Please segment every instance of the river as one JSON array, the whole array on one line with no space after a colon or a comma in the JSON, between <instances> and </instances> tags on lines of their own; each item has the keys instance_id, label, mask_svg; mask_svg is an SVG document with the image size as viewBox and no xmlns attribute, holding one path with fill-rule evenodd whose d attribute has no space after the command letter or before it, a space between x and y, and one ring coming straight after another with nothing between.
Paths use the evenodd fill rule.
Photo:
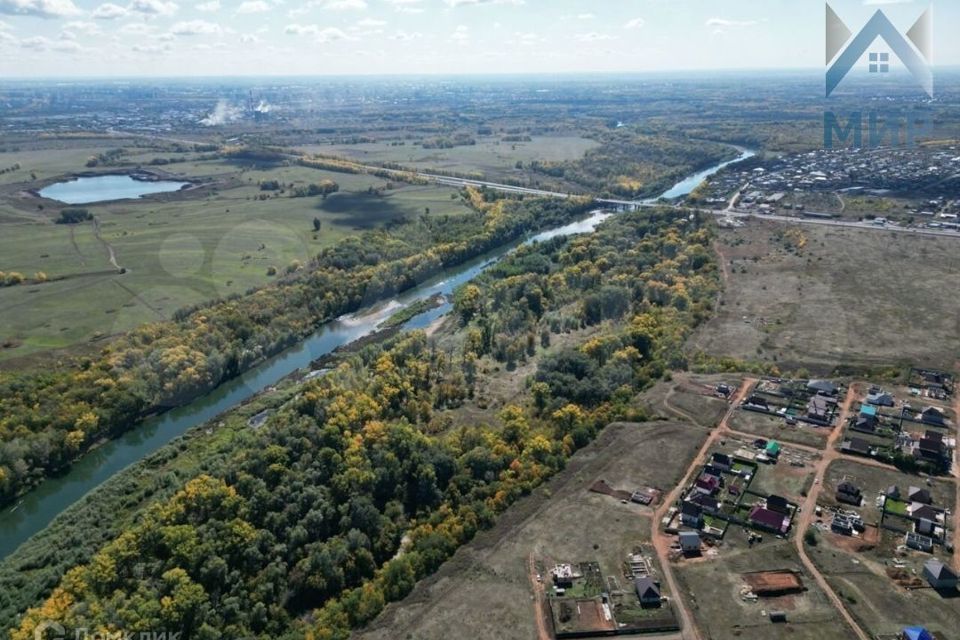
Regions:
<instances>
[{"instance_id":1,"label":"river","mask_svg":"<svg viewBox=\"0 0 960 640\"><path fill-rule=\"evenodd\" d=\"M374 304L362 311L330 322L299 344L256 366L244 374L224 383L210 393L188 404L147 420L141 425L85 455L61 476L48 479L24 497L20 503L0 514L0 559L4 558L32 536L46 527L57 516L118 472L160 448L193 427L204 423L255 395L295 371L309 367L314 360L370 334L396 311L416 301L429 298L439 293L449 297L457 287L471 280L519 244L515 242L443 273L388 301ZM522 242L531 243L557 237L591 232L614 213L598 210L586 219L539 233ZM734 160L722 163L680 182L660 197L678 198L689 193L703 181L727 165L754 156L753 152L740 148L741 156ZM417 315L404 324L403 329L424 328L451 309L448 302Z\"/></svg>"}]
</instances>

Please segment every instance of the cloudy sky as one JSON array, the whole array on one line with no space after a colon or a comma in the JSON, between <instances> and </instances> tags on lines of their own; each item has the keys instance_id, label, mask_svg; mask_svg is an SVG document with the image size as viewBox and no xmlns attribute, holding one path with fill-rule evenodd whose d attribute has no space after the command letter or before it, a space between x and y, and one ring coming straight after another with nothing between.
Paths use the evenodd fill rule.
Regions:
<instances>
[{"instance_id":1,"label":"cloudy sky","mask_svg":"<svg viewBox=\"0 0 960 640\"><path fill-rule=\"evenodd\" d=\"M69 76L304 75L344 74L636 72L685 70L824 67L824 2L815 0L0 0L0 77ZM834 0L830 3L854 33L880 7L905 32L930 3L924 0ZM935 5L935 60L938 65L960 65L960 1L940 0Z\"/></svg>"}]
</instances>

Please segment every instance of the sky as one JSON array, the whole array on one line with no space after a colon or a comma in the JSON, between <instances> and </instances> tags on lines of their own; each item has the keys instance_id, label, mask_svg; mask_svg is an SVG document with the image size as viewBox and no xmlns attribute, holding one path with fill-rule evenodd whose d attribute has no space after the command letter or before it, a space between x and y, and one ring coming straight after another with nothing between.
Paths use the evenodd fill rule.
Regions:
<instances>
[{"instance_id":1,"label":"sky","mask_svg":"<svg viewBox=\"0 0 960 640\"><path fill-rule=\"evenodd\" d=\"M690 70L824 69L824 4L822 0L73 0L0 0L0 77L207 76L564 73L605 72L636 73ZM935 65L960 66L960 0L831 0L832 7L854 33L880 8L904 32L933 3Z\"/></svg>"}]
</instances>

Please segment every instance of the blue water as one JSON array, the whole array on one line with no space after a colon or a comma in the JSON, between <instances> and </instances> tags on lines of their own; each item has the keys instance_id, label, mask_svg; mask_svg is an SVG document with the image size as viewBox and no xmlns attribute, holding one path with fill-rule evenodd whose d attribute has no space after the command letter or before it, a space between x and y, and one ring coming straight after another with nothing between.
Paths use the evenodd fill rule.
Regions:
<instances>
[{"instance_id":1,"label":"blue water","mask_svg":"<svg viewBox=\"0 0 960 640\"><path fill-rule=\"evenodd\" d=\"M21 503L0 514L0 558L6 557L29 538L47 526L54 518L123 469L155 451L191 428L203 424L251 397L295 371L310 367L313 361L372 333L397 311L417 301L441 294L449 299L456 288L473 279L521 243L517 241L441 274L385 302L373 302L364 310L330 322L299 344L253 368L243 375L226 382L210 393L188 404L146 421L135 429L87 454L62 476L49 479L25 496ZM542 242L554 237L589 233L614 213L598 210L585 219L536 234L522 243ZM403 330L423 329L450 311L453 305L449 301L412 318L403 325ZM679 197L690 192L705 178L726 166L728 162L684 181L667 192ZM740 160L753 154L745 151Z\"/></svg>"},{"instance_id":2,"label":"blue water","mask_svg":"<svg viewBox=\"0 0 960 640\"><path fill-rule=\"evenodd\" d=\"M152 181L138 180L128 175L105 175L93 177L83 177L53 184L39 191L40 196L68 204L75 205L126 199L134 199L153 194L176 191L191 183L172 181Z\"/></svg>"},{"instance_id":3,"label":"blue water","mask_svg":"<svg viewBox=\"0 0 960 640\"><path fill-rule=\"evenodd\" d=\"M732 164L743 161L756 155L753 151L747 149L739 148L740 155L734 159L714 166L701 172L688 177L678 183L657 198L650 200L654 201L661 198L670 200L682 197L688 195L710 177L714 175L724 168Z\"/></svg>"}]
</instances>

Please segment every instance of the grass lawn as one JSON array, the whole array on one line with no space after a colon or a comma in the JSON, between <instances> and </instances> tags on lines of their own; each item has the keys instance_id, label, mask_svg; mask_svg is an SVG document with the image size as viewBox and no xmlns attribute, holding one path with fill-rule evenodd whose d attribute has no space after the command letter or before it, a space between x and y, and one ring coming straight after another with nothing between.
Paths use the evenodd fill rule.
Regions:
<instances>
[{"instance_id":1,"label":"grass lawn","mask_svg":"<svg viewBox=\"0 0 960 640\"><path fill-rule=\"evenodd\" d=\"M884 505L884 510L891 513L902 516L907 516L908 503L887 498Z\"/></svg>"}]
</instances>

